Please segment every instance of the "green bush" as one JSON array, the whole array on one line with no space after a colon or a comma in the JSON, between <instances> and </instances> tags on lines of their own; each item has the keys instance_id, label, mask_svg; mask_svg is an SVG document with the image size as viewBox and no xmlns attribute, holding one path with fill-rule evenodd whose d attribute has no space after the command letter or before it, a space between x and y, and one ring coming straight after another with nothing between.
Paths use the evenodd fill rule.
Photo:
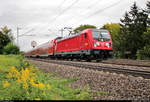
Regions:
<instances>
[{"instance_id":1,"label":"green bush","mask_svg":"<svg viewBox=\"0 0 150 102\"><path fill-rule=\"evenodd\" d=\"M12 43L10 43L6 45L3 49L3 54L19 54L19 47L18 47Z\"/></svg>"},{"instance_id":2,"label":"green bush","mask_svg":"<svg viewBox=\"0 0 150 102\"><path fill-rule=\"evenodd\" d=\"M137 58L137 59L142 60L146 59L150 59L150 45L146 45L148 46L144 46L144 48L140 50L138 50L136 54Z\"/></svg>"}]
</instances>

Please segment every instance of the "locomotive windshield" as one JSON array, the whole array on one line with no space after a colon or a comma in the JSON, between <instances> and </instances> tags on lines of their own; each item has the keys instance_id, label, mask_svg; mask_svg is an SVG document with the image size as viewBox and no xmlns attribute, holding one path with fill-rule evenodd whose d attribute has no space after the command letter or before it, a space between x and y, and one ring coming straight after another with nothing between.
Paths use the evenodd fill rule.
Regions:
<instances>
[{"instance_id":1,"label":"locomotive windshield","mask_svg":"<svg viewBox=\"0 0 150 102\"><path fill-rule=\"evenodd\" d=\"M103 41L109 41L110 39L110 38L109 34L107 30L92 30L93 38L94 40Z\"/></svg>"}]
</instances>

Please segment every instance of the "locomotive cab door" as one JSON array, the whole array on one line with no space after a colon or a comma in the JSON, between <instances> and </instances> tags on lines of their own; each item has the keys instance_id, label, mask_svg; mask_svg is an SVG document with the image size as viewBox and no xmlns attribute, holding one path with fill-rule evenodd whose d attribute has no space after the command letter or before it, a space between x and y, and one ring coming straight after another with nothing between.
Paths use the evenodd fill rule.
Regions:
<instances>
[{"instance_id":1,"label":"locomotive cab door","mask_svg":"<svg viewBox=\"0 0 150 102\"><path fill-rule=\"evenodd\" d=\"M81 36L81 42L80 46L81 44L80 48L83 49L88 49L89 45L88 37L87 33L82 33Z\"/></svg>"}]
</instances>

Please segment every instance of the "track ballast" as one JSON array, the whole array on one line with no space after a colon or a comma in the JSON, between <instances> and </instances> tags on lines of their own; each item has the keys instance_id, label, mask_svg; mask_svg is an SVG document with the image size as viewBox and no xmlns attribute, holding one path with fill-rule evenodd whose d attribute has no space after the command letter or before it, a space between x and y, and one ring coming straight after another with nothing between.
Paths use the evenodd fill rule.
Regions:
<instances>
[{"instance_id":1,"label":"track ballast","mask_svg":"<svg viewBox=\"0 0 150 102\"><path fill-rule=\"evenodd\" d=\"M150 71L144 70L127 69L112 67L108 67L97 65L93 65L87 64L83 62L82 63L80 62L71 61L55 60L47 59L43 58L45 59L39 58L28 58L30 59L40 61L51 63L63 65L73 66L75 67L84 68L92 70L102 71L107 72L111 72L120 74L124 74L136 76L146 78L150 78ZM144 67L146 66L142 66L140 67ZM111 64L114 65L114 64L115 63ZM135 66L137 67L136 64ZM121 65L120 63L119 65ZM128 64L127 66L129 66Z\"/></svg>"}]
</instances>

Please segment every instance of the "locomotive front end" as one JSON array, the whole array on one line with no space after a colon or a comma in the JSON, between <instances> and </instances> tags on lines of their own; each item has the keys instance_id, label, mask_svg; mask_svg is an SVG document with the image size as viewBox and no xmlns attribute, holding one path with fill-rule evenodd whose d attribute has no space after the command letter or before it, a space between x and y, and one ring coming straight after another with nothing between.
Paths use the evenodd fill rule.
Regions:
<instances>
[{"instance_id":1,"label":"locomotive front end","mask_svg":"<svg viewBox=\"0 0 150 102\"><path fill-rule=\"evenodd\" d=\"M92 29L93 43L92 50L93 48L93 55L94 53L95 57L100 58L107 58L113 56L112 43L111 35L110 34L108 30L104 30Z\"/></svg>"}]
</instances>

